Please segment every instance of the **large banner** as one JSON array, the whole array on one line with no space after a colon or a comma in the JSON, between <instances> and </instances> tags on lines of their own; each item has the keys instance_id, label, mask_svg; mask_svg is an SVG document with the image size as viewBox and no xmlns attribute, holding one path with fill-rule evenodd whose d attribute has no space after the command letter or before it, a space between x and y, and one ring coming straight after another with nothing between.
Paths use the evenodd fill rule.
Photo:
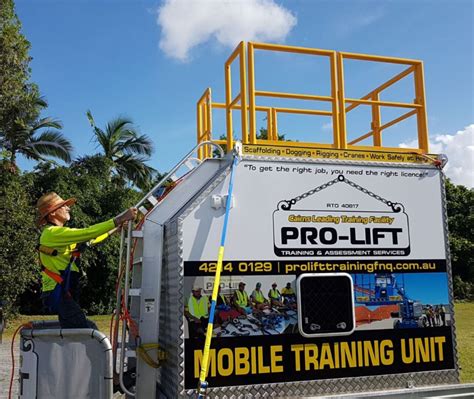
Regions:
<instances>
[{"instance_id":1,"label":"large banner","mask_svg":"<svg viewBox=\"0 0 474 399\"><path fill-rule=\"evenodd\" d=\"M212 386L243 385L455 369L452 333L440 176L437 170L417 167L403 168L369 165L326 165L242 161L236 171L233 207L231 211L211 351L208 382ZM185 306L185 388L195 388L199 376L222 223L223 209L214 209L206 198L183 221L183 243ZM305 273L340 273L348 273L352 278L356 329L351 335L304 338L298 327L297 277ZM322 295L316 295L313 305L338 313ZM224 196L228 185L226 180L211 193Z\"/></svg>"}]
</instances>

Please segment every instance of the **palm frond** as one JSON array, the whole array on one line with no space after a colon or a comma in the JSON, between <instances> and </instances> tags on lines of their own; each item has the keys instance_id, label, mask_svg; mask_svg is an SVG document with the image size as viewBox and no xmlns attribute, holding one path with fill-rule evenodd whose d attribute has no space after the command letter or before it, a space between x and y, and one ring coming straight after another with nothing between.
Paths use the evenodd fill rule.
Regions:
<instances>
[{"instance_id":1,"label":"palm frond","mask_svg":"<svg viewBox=\"0 0 474 399\"><path fill-rule=\"evenodd\" d=\"M104 152L104 154L106 157L111 159L113 155L113 148L112 148L110 140L106 132L95 126L94 131L95 137L99 147L101 147Z\"/></svg>"},{"instance_id":2,"label":"palm frond","mask_svg":"<svg viewBox=\"0 0 474 399\"><path fill-rule=\"evenodd\" d=\"M98 143L98 147L101 147L106 157L111 158L113 153L110 147L110 140L107 133L98 127L97 127L94 119L92 114L90 110L86 110L86 115L91 126L93 130L94 136L95 141Z\"/></svg>"},{"instance_id":3,"label":"palm frond","mask_svg":"<svg viewBox=\"0 0 474 399\"><path fill-rule=\"evenodd\" d=\"M121 150L124 154L137 154L142 155L151 156L154 150L152 141L145 135L138 136L134 136L120 144Z\"/></svg>"},{"instance_id":4,"label":"palm frond","mask_svg":"<svg viewBox=\"0 0 474 399\"><path fill-rule=\"evenodd\" d=\"M45 97L43 96L38 96L34 98L34 104L39 108L46 108L48 107L48 103Z\"/></svg>"},{"instance_id":5,"label":"palm frond","mask_svg":"<svg viewBox=\"0 0 474 399\"><path fill-rule=\"evenodd\" d=\"M158 172L153 168L147 165L146 164L147 159L143 157L139 157L132 155L125 155L116 160L116 167L118 174L125 177L126 179L130 181L138 187L141 188L147 187L155 174Z\"/></svg>"},{"instance_id":6,"label":"palm frond","mask_svg":"<svg viewBox=\"0 0 474 399\"><path fill-rule=\"evenodd\" d=\"M95 121L90 110L87 110L86 113L86 115L91 126L93 129L96 126Z\"/></svg>"},{"instance_id":7,"label":"palm frond","mask_svg":"<svg viewBox=\"0 0 474 399\"><path fill-rule=\"evenodd\" d=\"M46 156L58 158L66 162L70 162L73 148L69 140L62 135L62 133L51 130L46 130L36 137L31 136L29 142L25 143L20 149L27 157L42 159L43 156Z\"/></svg>"},{"instance_id":8,"label":"palm frond","mask_svg":"<svg viewBox=\"0 0 474 399\"><path fill-rule=\"evenodd\" d=\"M130 132L134 130L131 127L132 121L128 119L122 117L118 117L108 123L106 127L106 131L111 140L113 140L116 142L120 141L123 136L129 137Z\"/></svg>"},{"instance_id":9,"label":"palm frond","mask_svg":"<svg viewBox=\"0 0 474 399\"><path fill-rule=\"evenodd\" d=\"M56 129L62 129L63 125L61 121L57 119L49 118L51 117L45 117L47 118L42 118L32 124L28 129L32 132L38 131L37 130L46 128L51 129L51 128Z\"/></svg>"}]
</instances>

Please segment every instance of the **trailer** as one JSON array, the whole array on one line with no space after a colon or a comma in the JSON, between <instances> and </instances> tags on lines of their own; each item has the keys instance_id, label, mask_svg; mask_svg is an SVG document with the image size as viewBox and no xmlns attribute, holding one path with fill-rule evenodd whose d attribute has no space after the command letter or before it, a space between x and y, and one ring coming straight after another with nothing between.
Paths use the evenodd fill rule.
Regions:
<instances>
[{"instance_id":1,"label":"trailer","mask_svg":"<svg viewBox=\"0 0 474 399\"><path fill-rule=\"evenodd\" d=\"M288 397L385 397L429 397L435 395L474 394L473 385L460 386L454 318L452 281L448 239L444 174L445 155L429 154L422 61L257 43L240 43L225 64L226 103L214 103L208 88L197 104L197 145L138 204L143 219L122 234L116 324L111 344L106 337L98 336L113 353L109 369L89 378L88 397L110 397L110 387L99 389L94 378L110 382L110 367L122 392L138 399L206 396L214 398ZM255 51L309 55L327 60L330 92L322 95L257 91L254 63ZM344 64L347 60L401 65L405 69L361 98L345 97ZM332 123L331 143L279 140L278 116L285 113L326 116ZM381 144L384 130L411 117L416 121L417 148L400 148ZM22 330L23 375L32 375L33 366L24 359L33 358L39 370L45 352L33 356L36 337L47 337L55 348L66 334ZM347 134L347 113L357 107L369 107L372 116L370 132L350 140ZM380 100L385 90L403 78L413 79L416 99L410 103ZM322 110L256 105L256 97L276 97L330 104ZM213 138L213 111L221 109L226 113L226 140ZM429 326L417 322L428 307L439 308L439 322ZM381 110L385 106L409 111L390 121L382 121ZM266 135L257 136L257 111L266 113ZM237 63L240 92L232 93L231 66ZM52 387L48 394L22 397L56 397ZM22 377L23 393L32 380ZM234 123L233 112L240 112L240 124ZM218 288L221 303L215 302ZM200 376L205 367L205 384Z\"/></svg>"}]
</instances>

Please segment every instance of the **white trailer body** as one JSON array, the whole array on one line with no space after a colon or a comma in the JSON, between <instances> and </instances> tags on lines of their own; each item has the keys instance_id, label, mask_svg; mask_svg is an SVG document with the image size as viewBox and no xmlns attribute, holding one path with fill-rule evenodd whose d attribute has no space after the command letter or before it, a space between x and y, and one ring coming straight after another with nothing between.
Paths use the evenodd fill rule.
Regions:
<instances>
[{"instance_id":1,"label":"white trailer body","mask_svg":"<svg viewBox=\"0 0 474 399\"><path fill-rule=\"evenodd\" d=\"M311 150L286 155L281 147L270 157L252 155L257 152L270 151L271 147L246 145L236 170L221 280L221 292L230 300L242 281L249 296L259 282L265 298L274 282L280 291L288 284L295 291L298 276L309 274L348 274L352 281L354 323L352 332L335 329L309 339L302 334L301 297L296 307L272 308L256 317L255 311L230 323L215 324L216 335L212 340L208 380L210 397L302 396L369 391L459 383L453 312L453 304L443 176L441 170L416 156L396 154L391 162L365 161L368 153L332 150L317 155ZM197 385L204 342L190 327L184 311L194 285L203 287L203 295L211 295L223 221L231 158L208 159L193 171L148 214L143 229L143 264L135 272L133 286L140 287L140 329L143 342L159 342L169 357L159 371L153 370L138 358L136 388L139 399L160 394L170 398L192 396ZM316 292L314 306L336 316L338 309ZM413 310L412 314L402 315L399 309ZM326 297L334 294L335 287Z\"/></svg>"}]
</instances>

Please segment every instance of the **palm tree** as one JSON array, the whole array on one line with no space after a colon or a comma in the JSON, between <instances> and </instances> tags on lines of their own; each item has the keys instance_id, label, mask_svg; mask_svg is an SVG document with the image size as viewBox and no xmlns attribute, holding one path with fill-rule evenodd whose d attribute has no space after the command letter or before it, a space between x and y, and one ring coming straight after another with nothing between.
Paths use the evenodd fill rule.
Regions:
<instances>
[{"instance_id":1,"label":"palm tree","mask_svg":"<svg viewBox=\"0 0 474 399\"><path fill-rule=\"evenodd\" d=\"M0 148L8 152L8 156L10 165L13 171L17 169L16 162L17 155L20 154L24 156L28 159L39 161L51 161L47 158L56 158L64 161L68 163L71 161L71 156L73 148L70 142L59 130L63 127L61 121L48 117L42 118L25 116L23 119L17 119L12 130L7 132L0 132ZM47 103L43 97L37 97L34 101L36 107L38 116L42 109L47 107Z\"/></svg>"},{"instance_id":2,"label":"palm tree","mask_svg":"<svg viewBox=\"0 0 474 399\"><path fill-rule=\"evenodd\" d=\"M123 182L127 181L131 182L140 188L146 188L156 171L155 169L145 164L153 152L153 145L150 139L145 135L140 135L134 127L132 120L120 117L108 122L104 130L96 126L95 121L89 109L86 114L94 133L95 139L104 153L104 157L112 161L113 165L111 172L112 176L116 180Z\"/></svg>"}]
</instances>

